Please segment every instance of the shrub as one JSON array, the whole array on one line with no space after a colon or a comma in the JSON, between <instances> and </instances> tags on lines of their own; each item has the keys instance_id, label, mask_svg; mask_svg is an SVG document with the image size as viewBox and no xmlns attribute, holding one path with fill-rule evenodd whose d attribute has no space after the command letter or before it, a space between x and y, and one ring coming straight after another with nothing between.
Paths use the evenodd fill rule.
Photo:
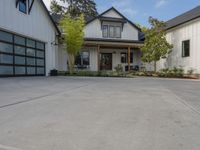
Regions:
<instances>
[{"instance_id":1,"label":"shrub","mask_svg":"<svg viewBox=\"0 0 200 150\"><path fill-rule=\"evenodd\" d=\"M194 70L192 68L187 71L188 75L192 75L194 72Z\"/></svg>"},{"instance_id":2,"label":"shrub","mask_svg":"<svg viewBox=\"0 0 200 150\"><path fill-rule=\"evenodd\" d=\"M118 76L122 75L123 73L123 66L120 64L118 64L115 68L115 70Z\"/></svg>"},{"instance_id":3,"label":"shrub","mask_svg":"<svg viewBox=\"0 0 200 150\"><path fill-rule=\"evenodd\" d=\"M160 77L183 77L184 73L184 70L181 68L173 67L175 68L171 69L168 68L160 70L158 74L159 74Z\"/></svg>"}]
</instances>

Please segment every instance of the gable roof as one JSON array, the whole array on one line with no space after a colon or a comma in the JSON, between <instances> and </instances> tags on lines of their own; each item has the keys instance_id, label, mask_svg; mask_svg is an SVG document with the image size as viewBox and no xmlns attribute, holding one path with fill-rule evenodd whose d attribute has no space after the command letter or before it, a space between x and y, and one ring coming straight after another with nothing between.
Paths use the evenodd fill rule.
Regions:
<instances>
[{"instance_id":1,"label":"gable roof","mask_svg":"<svg viewBox=\"0 0 200 150\"><path fill-rule=\"evenodd\" d=\"M200 6L197 7L187 12L172 19L166 22L166 29L168 30L183 24L198 18L200 17Z\"/></svg>"},{"instance_id":2,"label":"gable roof","mask_svg":"<svg viewBox=\"0 0 200 150\"><path fill-rule=\"evenodd\" d=\"M43 1L44 0L38 0L42 3L41 4L45 10L50 20L53 24L53 25L60 36L61 33L53 19L50 14L46 6Z\"/></svg>"},{"instance_id":3,"label":"gable roof","mask_svg":"<svg viewBox=\"0 0 200 150\"><path fill-rule=\"evenodd\" d=\"M97 19L99 19L103 17L103 15L112 10L113 10L120 16L134 27L139 31L141 31L141 30L138 26L128 19L123 15L116 9L113 7L111 7L111 8L107 10L101 14L91 19L86 22L86 25L92 22Z\"/></svg>"}]
</instances>

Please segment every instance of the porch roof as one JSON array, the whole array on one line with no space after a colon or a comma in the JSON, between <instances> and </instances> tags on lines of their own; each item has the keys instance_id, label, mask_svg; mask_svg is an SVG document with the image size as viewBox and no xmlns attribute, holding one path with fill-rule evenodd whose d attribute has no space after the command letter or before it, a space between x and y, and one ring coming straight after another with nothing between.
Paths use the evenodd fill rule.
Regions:
<instances>
[{"instance_id":1,"label":"porch roof","mask_svg":"<svg viewBox=\"0 0 200 150\"><path fill-rule=\"evenodd\" d=\"M116 39L110 39L94 38L85 38L84 41L84 45L94 46L98 45L100 46L121 47L129 47L138 48L142 46L143 46L144 42L145 41L132 40Z\"/></svg>"}]
</instances>

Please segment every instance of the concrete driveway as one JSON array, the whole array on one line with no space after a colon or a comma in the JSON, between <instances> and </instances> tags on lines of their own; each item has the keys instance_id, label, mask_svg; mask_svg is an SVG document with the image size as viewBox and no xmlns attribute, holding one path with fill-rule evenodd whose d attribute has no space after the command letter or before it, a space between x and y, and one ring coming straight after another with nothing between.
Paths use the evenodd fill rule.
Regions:
<instances>
[{"instance_id":1,"label":"concrete driveway","mask_svg":"<svg viewBox=\"0 0 200 150\"><path fill-rule=\"evenodd\" d=\"M93 78L51 77L47 78L39 77L31 78L0 78L0 150L200 150L200 81L195 81L176 80L145 78L124 79L110 78Z\"/></svg>"}]
</instances>

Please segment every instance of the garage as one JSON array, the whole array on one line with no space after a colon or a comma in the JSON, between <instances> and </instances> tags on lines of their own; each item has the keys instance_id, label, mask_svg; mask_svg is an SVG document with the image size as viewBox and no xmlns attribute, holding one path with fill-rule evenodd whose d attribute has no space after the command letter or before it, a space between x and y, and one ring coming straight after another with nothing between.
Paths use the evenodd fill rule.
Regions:
<instances>
[{"instance_id":1,"label":"garage","mask_svg":"<svg viewBox=\"0 0 200 150\"><path fill-rule=\"evenodd\" d=\"M45 74L45 43L40 41L35 40L27 37L15 34L5 31L0 30L0 76L44 76Z\"/></svg>"}]
</instances>

